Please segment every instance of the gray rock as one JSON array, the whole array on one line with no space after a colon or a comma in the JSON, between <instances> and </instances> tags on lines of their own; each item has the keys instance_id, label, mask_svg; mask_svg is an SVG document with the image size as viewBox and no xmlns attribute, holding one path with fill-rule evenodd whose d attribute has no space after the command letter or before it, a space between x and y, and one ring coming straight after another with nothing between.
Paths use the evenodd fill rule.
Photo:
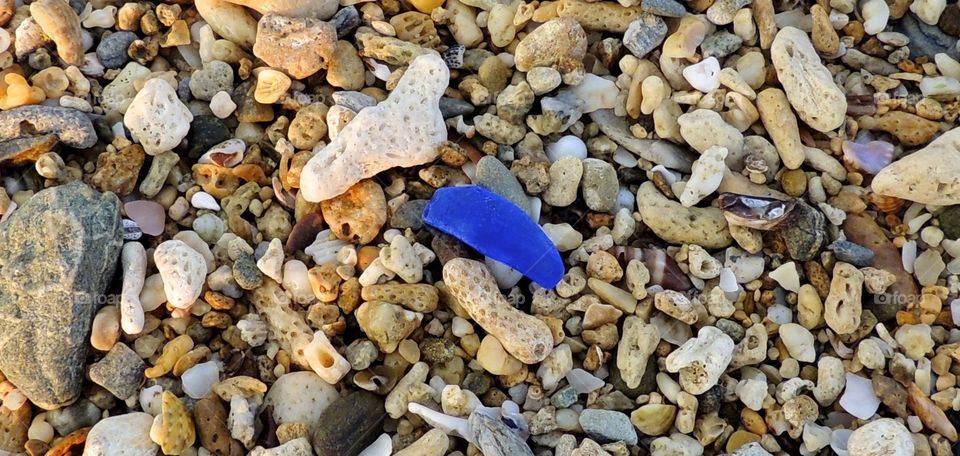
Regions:
<instances>
[{"instance_id":1,"label":"gray rock","mask_svg":"<svg viewBox=\"0 0 960 456\"><path fill-rule=\"evenodd\" d=\"M960 58L960 49L957 45L957 38L951 36L943 31L937 25L929 25L918 20L912 12L908 12L897 25L894 30L905 34L910 40L908 46L911 56L927 56L931 58L938 53L945 53L955 59ZM954 27L957 25L950 24Z\"/></svg>"},{"instance_id":2,"label":"gray rock","mask_svg":"<svg viewBox=\"0 0 960 456\"><path fill-rule=\"evenodd\" d=\"M356 456L379 436L386 414L382 398L365 391L357 391L339 399L329 405L320 418L320 423L312 435L313 446L317 456Z\"/></svg>"},{"instance_id":3,"label":"gray rock","mask_svg":"<svg viewBox=\"0 0 960 456\"><path fill-rule=\"evenodd\" d=\"M121 400L125 400L138 392L139 387L143 380L146 366L139 356L135 352L122 342L117 342L103 359L91 365L88 374L91 380L104 388Z\"/></svg>"},{"instance_id":4,"label":"gray rock","mask_svg":"<svg viewBox=\"0 0 960 456\"><path fill-rule=\"evenodd\" d=\"M606 443L622 441L629 445L636 445L638 440L636 432L628 416L621 412L609 410L590 409L586 409L579 415L579 423L584 431L590 438L602 443Z\"/></svg>"},{"instance_id":5,"label":"gray rock","mask_svg":"<svg viewBox=\"0 0 960 456\"><path fill-rule=\"evenodd\" d=\"M202 69L194 71L189 80L189 86L191 94L197 99L207 101L211 100L214 95L220 91L232 92L233 88L234 77L232 67L228 64L222 61L215 60L204 64Z\"/></svg>"},{"instance_id":6,"label":"gray rock","mask_svg":"<svg viewBox=\"0 0 960 456\"><path fill-rule=\"evenodd\" d=\"M335 26L338 38L342 39L347 35L351 33L359 26L360 22L359 11L352 5L341 9L330 19L330 23Z\"/></svg>"},{"instance_id":7,"label":"gray rock","mask_svg":"<svg viewBox=\"0 0 960 456\"><path fill-rule=\"evenodd\" d=\"M599 212L610 212L616 203L619 190L619 184L616 171L611 164L602 160L593 158L583 159L583 176L581 182L582 193L586 204L591 210Z\"/></svg>"},{"instance_id":8,"label":"gray rock","mask_svg":"<svg viewBox=\"0 0 960 456\"><path fill-rule=\"evenodd\" d=\"M468 421L478 447L485 456L533 456L533 452L526 443L518 434L499 419L495 419L476 411L470 415Z\"/></svg>"},{"instance_id":9,"label":"gray rock","mask_svg":"<svg viewBox=\"0 0 960 456\"><path fill-rule=\"evenodd\" d=\"M234 279L241 288L248 290L252 290L257 288L263 284L263 277L256 265L256 261L252 255L247 253L242 253L234 262L232 270Z\"/></svg>"},{"instance_id":10,"label":"gray rock","mask_svg":"<svg viewBox=\"0 0 960 456\"><path fill-rule=\"evenodd\" d=\"M358 112L367 107L375 106L377 103L376 99L364 93L356 91L341 91L333 93L332 98L335 104L343 106L355 112Z\"/></svg>"},{"instance_id":11,"label":"gray rock","mask_svg":"<svg viewBox=\"0 0 960 456\"><path fill-rule=\"evenodd\" d=\"M47 421L57 431L58 435L66 435L83 427L91 426L97 423L101 418L101 411L91 402L86 399L82 398L67 407L50 411L46 413Z\"/></svg>"},{"instance_id":12,"label":"gray rock","mask_svg":"<svg viewBox=\"0 0 960 456\"><path fill-rule=\"evenodd\" d=\"M659 16L670 17L681 17L685 15L686 11L683 5L673 0L643 0L640 6L643 11L649 13Z\"/></svg>"},{"instance_id":13,"label":"gray rock","mask_svg":"<svg viewBox=\"0 0 960 456\"><path fill-rule=\"evenodd\" d=\"M60 142L67 146L79 149L85 149L94 145L98 139L92 121L83 113L74 109L58 107L37 105L31 105L0 112L0 141L51 133L56 135Z\"/></svg>"},{"instance_id":14,"label":"gray rock","mask_svg":"<svg viewBox=\"0 0 960 456\"><path fill-rule=\"evenodd\" d=\"M476 169L476 183L509 200L520 208L525 212L529 212L529 201L524 191L516 177L510 172L502 162L495 157L491 156L485 156L478 161Z\"/></svg>"},{"instance_id":15,"label":"gray rock","mask_svg":"<svg viewBox=\"0 0 960 456\"><path fill-rule=\"evenodd\" d=\"M524 117L531 108L535 100L535 95L529 84L525 80L517 84L507 86L496 98L497 113L501 118L514 123L521 123Z\"/></svg>"},{"instance_id":16,"label":"gray rock","mask_svg":"<svg viewBox=\"0 0 960 456\"><path fill-rule=\"evenodd\" d=\"M464 100L447 97L442 97L439 102L439 109L444 119L448 119L456 116L469 114L474 112L475 108L472 104Z\"/></svg>"},{"instance_id":17,"label":"gray rock","mask_svg":"<svg viewBox=\"0 0 960 456\"><path fill-rule=\"evenodd\" d=\"M130 60L127 51L131 43L139 38L135 33L128 31L119 31L108 35L104 38L102 38L96 49L97 56L100 61L106 68L114 69L121 68Z\"/></svg>"},{"instance_id":18,"label":"gray rock","mask_svg":"<svg viewBox=\"0 0 960 456\"><path fill-rule=\"evenodd\" d=\"M536 95L542 95L551 91L559 87L562 81L562 77L559 71L550 67L534 67L529 70L526 75L526 79L530 87Z\"/></svg>"},{"instance_id":19,"label":"gray rock","mask_svg":"<svg viewBox=\"0 0 960 456\"><path fill-rule=\"evenodd\" d=\"M639 58L643 58L663 41L667 33L667 25L663 19L652 14L644 13L629 25L623 37L623 43L632 54Z\"/></svg>"},{"instance_id":20,"label":"gray rock","mask_svg":"<svg viewBox=\"0 0 960 456\"><path fill-rule=\"evenodd\" d=\"M566 408L576 403L578 396L576 389L572 385L568 385L555 392L551 397L551 404L558 408Z\"/></svg>"},{"instance_id":21,"label":"gray rock","mask_svg":"<svg viewBox=\"0 0 960 456\"><path fill-rule=\"evenodd\" d=\"M81 183L77 182L41 191L32 197L0 227L0 292L0 371L35 404L50 410L75 401L81 390L86 347L94 312L114 272L122 241L118 198L111 193L100 193Z\"/></svg>"},{"instance_id":22,"label":"gray rock","mask_svg":"<svg viewBox=\"0 0 960 456\"><path fill-rule=\"evenodd\" d=\"M849 241L838 239L829 245L827 248L833 251L837 259L844 262L852 264L858 267L864 267L872 265L875 255L873 251L863 246Z\"/></svg>"},{"instance_id":23,"label":"gray rock","mask_svg":"<svg viewBox=\"0 0 960 456\"><path fill-rule=\"evenodd\" d=\"M706 38L701 45L701 47L704 58L714 57L721 59L737 51L742 45L742 39L736 35L726 31L719 31L711 35Z\"/></svg>"},{"instance_id":24,"label":"gray rock","mask_svg":"<svg viewBox=\"0 0 960 456\"><path fill-rule=\"evenodd\" d=\"M411 228L416 230L423 227L422 213L428 202L428 200L417 199L408 201L400 206L391 216L389 223L391 227L401 229Z\"/></svg>"}]
</instances>

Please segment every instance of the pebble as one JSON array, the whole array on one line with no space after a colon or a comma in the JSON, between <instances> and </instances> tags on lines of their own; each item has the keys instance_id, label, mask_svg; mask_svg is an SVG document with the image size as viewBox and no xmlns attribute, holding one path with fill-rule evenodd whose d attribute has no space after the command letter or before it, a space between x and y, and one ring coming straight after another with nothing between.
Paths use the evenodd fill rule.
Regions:
<instances>
[{"instance_id":1,"label":"pebble","mask_svg":"<svg viewBox=\"0 0 960 456\"><path fill-rule=\"evenodd\" d=\"M789 323L780 326L779 331L781 338L791 357L801 362L811 363L816 361L816 354L813 334L801 325L794 323Z\"/></svg>"},{"instance_id":2,"label":"pebble","mask_svg":"<svg viewBox=\"0 0 960 456\"><path fill-rule=\"evenodd\" d=\"M478 185L482 186L495 193L509 200L524 211L529 211L528 204L528 199L518 180L500 160L493 156L487 156L480 159L477 163L474 182Z\"/></svg>"},{"instance_id":3,"label":"pebble","mask_svg":"<svg viewBox=\"0 0 960 456\"><path fill-rule=\"evenodd\" d=\"M213 384L219 381L220 369L216 361L207 361L209 362L199 363L188 369L181 375L182 386L185 394L194 399L201 399L211 395Z\"/></svg>"},{"instance_id":4,"label":"pebble","mask_svg":"<svg viewBox=\"0 0 960 456\"><path fill-rule=\"evenodd\" d=\"M837 240L826 247L834 252L838 260L852 264L858 267L864 267L872 265L874 258L874 252L860 245L844 240Z\"/></svg>"},{"instance_id":5,"label":"pebble","mask_svg":"<svg viewBox=\"0 0 960 456\"><path fill-rule=\"evenodd\" d=\"M580 183L584 200L589 209L599 212L611 212L615 205L619 191L619 185L615 169L608 162L592 158L582 160L583 168L583 175Z\"/></svg>"},{"instance_id":6,"label":"pebble","mask_svg":"<svg viewBox=\"0 0 960 456\"><path fill-rule=\"evenodd\" d=\"M849 455L876 456L907 456L915 454L915 445L910 433L904 425L891 418L880 418L865 424L854 430L847 441L846 448Z\"/></svg>"},{"instance_id":7,"label":"pebble","mask_svg":"<svg viewBox=\"0 0 960 456\"><path fill-rule=\"evenodd\" d=\"M503 263L522 273L542 286L552 288L563 276L564 269L557 250L538 225L531 220L529 215L507 200L479 186L445 187L437 191L423 213L423 219L425 223L455 237L487 256ZM504 236L504 233L516 233L516 236ZM477 224L476 220L486 220L484 224ZM469 200L476 202L468 205Z\"/></svg>"},{"instance_id":8,"label":"pebble","mask_svg":"<svg viewBox=\"0 0 960 456\"><path fill-rule=\"evenodd\" d=\"M233 70L230 65L221 61L215 60L204 64L202 69L194 71L191 76L189 82L190 93L196 98L200 100L210 101L217 93L222 92L233 91L234 83Z\"/></svg>"},{"instance_id":9,"label":"pebble","mask_svg":"<svg viewBox=\"0 0 960 456\"><path fill-rule=\"evenodd\" d=\"M727 155L727 148L720 146L715 146L704 151L699 159L694 162L691 176L684 187L679 199L681 204L685 207L691 207L697 204L704 198L715 192L719 187L726 169L725 162Z\"/></svg>"},{"instance_id":10,"label":"pebble","mask_svg":"<svg viewBox=\"0 0 960 456\"><path fill-rule=\"evenodd\" d=\"M871 184L873 191L883 195L896 197L925 204L944 205L946 206L960 204L960 187L950 176L955 176L958 170L953 169L955 157L960 158L960 147L955 146L960 140L960 128L955 128L946 132L925 147L896 161L880 171L874 178ZM941 163L935 167L933 163Z\"/></svg>"},{"instance_id":11,"label":"pebble","mask_svg":"<svg viewBox=\"0 0 960 456\"><path fill-rule=\"evenodd\" d=\"M546 324L536 318L514 309L498 290L494 278L481 263L464 259L452 259L445 264L443 270L444 281L460 304L483 329L498 339L507 352L526 364L533 364L541 361L551 352L553 345L553 336ZM478 285L467 285L473 283Z\"/></svg>"},{"instance_id":12,"label":"pebble","mask_svg":"<svg viewBox=\"0 0 960 456\"><path fill-rule=\"evenodd\" d=\"M628 445L636 445L638 438L629 417L625 414L621 412L610 410L586 409L579 415L579 422L584 432L591 438L601 443L605 443L622 441Z\"/></svg>"},{"instance_id":13,"label":"pebble","mask_svg":"<svg viewBox=\"0 0 960 456\"><path fill-rule=\"evenodd\" d=\"M865 0L861 6L861 14L864 18L863 25L864 32L870 35L876 35L884 30L888 22L890 15L890 11L889 7L884 1L876 0Z\"/></svg>"},{"instance_id":14,"label":"pebble","mask_svg":"<svg viewBox=\"0 0 960 456\"><path fill-rule=\"evenodd\" d=\"M173 149L187 136L193 116L189 110L179 99L173 87L163 79L156 78L149 80L133 99L126 111L123 120L125 126L130 130L133 137L141 144L148 155L155 155Z\"/></svg>"},{"instance_id":15,"label":"pebble","mask_svg":"<svg viewBox=\"0 0 960 456\"><path fill-rule=\"evenodd\" d=\"M107 68L114 69L123 67L129 60L127 51L131 43L138 39L135 33L127 31L119 31L117 32L108 34L101 40L96 49L96 54L100 62Z\"/></svg>"},{"instance_id":16,"label":"pebble","mask_svg":"<svg viewBox=\"0 0 960 456\"><path fill-rule=\"evenodd\" d=\"M346 241L356 242L362 245L371 242L377 235L386 221L386 198L382 188L374 179L360 181L353 185L344 192L332 198L324 200L320 205L323 217L337 238Z\"/></svg>"},{"instance_id":17,"label":"pebble","mask_svg":"<svg viewBox=\"0 0 960 456\"><path fill-rule=\"evenodd\" d=\"M637 191L638 209L646 225L661 238L673 243L681 244L686 243L694 243L709 249L722 248L728 246L732 241L726 220L719 209L711 207L706 208L686 207L663 196L652 182L644 182Z\"/></svg>"},{"instance_id":18,"label":"pebble","mask_svg":"<svg viewBox=\"0 0 960 456\"><path fill-rule=\"evenodd\" d=\"M327 409L327 413L321 414L318 425L311 432L313 448L317 456L337 456L351 454L357 454L372 443L381 430L382 424L386 416L382 399L371 393L363 391L357 391L349 394L332 403Z\"/></svg>"},{"instance_id":19,"label":"pebble","mask_svg":"<svg viewBox=\"0 0 960 456\"><path fill-rule=\"evenodd\" d=\"M103 387L119 399L123 400L135 396L144 378L143 373L146 367L138 355L124 343L118 341L101 360L90 365L88 376L95 383Z\"/></svg>"},{"instance_id":20,"label":"pebble","mask_svg":"<svg viewBox=\"0 0 960 456\"><path fill-rule=\"evenodd\" d=\"M50 106L24 106L0 112L0 140L4 141L36 135L53 134L63 144L72 148L85 149L94 145L97 140L97 134L93 124L85 114L79 111L66 108Z\"/></svg>"},{"instance_id":21,"label":"pebble","mask_svg":"<svg viewBox=\"0 0 960 456\"><path fill-rule=\"evenodd\" d=\"M775 280L780 286L786 290L794 292L800 292L800 280L798 272L797 273L796 263L792 262L787 262L777 268L768 274L770 278Z\"/></svg>"},{"instance_id":22,"label":"pebble","mask_svg":"<svg viewBox=\"0 0 960 456\"><path fill-rule=\"evenodd\" d=\"M165 454L178 454L194 444L196 436L195 426L191 416L186 407L175 395L168 391L163 391L161 402L161 412L153 422L149 432L150 440L157 443Z\"/></svg>"},{"instance_id":23,"label":"pebble","mask_svg":"<svg viewBox=\"0 0 960 456\"><path fill-rule=\"evenodd\" d=\"M359 180L393 167L407 167L431 161L436 157L440 143L446 139L446 131L441 113L436 106L448 83L449 73L441 58L434 54L425 54L414 59L388 98L375 107L362 110L336 137L333 141L314 155L301 172L300 186L305 199L312 202L323 201L344 193ZM411 118L409 112L418 112L417 116ZM378 134L367 134L375 130Z\"/></svg>"},{"instance_id":24,"label":"pebble","mask_svg":"<svg viewBox=\"0 0 960 456\"><path fill-rule=\"evenodd\" d=\"M414 312L404 309L398 305L382 302L373 301L362 304L356 311L357 321L361 329L378 347L383 353L393 353L397 348L400 342L412 333L418 326L422 316Z\"/></svg>"},{"instance_id":25,"label":"pebble","mask_svg":"<svg viewBox=\"0 0 960 456\"><path fill-rule=\"evenodd\" d=\"M264 406L273 406L273 418L277 424L292 423L304 423L311 432L322 424L321 415L339 398L336 389L311 371L290 372L281 376L270 387L264 399Z\"/></svg>"},{"instance_id":26,"label":"pebble","mask_svg":"<svg viewBox=\"0 0 960 456\"><path fill-rule=\"evenodd\" d=\"M666 36L668 31L666 22L658 15L650 14L642 14L629 25L623 36L623 44L636 58L643 58L661 44ZM684 13L683 7L673 2L669 2L680 7L680 16Z\"/></svg>"},{"instance_id":27,"label":"pebble","mask_svg":"<svg viewBox=\"0 0 960 456\"><path fill-rule=\"evenodd\" d=\"M716 25L725 25L733 22L736 12L742 8L750 4L752 0L721 0L714 3L707 9L706 14L707 19L712 23Z\"/></svg>"},{"instance_id":28,"label":"pebble","mask_svg":"<svg viewBox=\"0 0 960 456\"><path fill-rule=\"evenodd\" d=\"M184 309L189 308L200 296L206 277L207 272L206 262L202 255L194 250L185 243L177 240L168 240L160 244L154 251L154 261L163 280L165 294L168 302L174 307Z\"/></svg>"},{"instance_id":29,"label":"pebble","mask_svg":"<svg viewBox=\"0 0 960 456\"><path fill-rule=\"evenodd\" d=\"M132 412L106 418L96 423L86 435L86 441L83 454L87 456L101 455L106 456L117 456L121 455L138 456L154 456L160 448L150 438L150 430L155 418L148 413L138 412Z\"/></svg>"},{"instance_id":30,"label":"pebble","mask_svg":"<svg viewBox=\"0 0 960 456\"><path fill-rule=\"evenodd\" d=\"M787 27L779 31L771 47L771 59L777 71L777 75L792 106L801 120L814 129L824 132L838 128L844 121L847 108L846 98L834 82L831 74L821 61L805 32L792 27ZM877 1L886 6L881 0L867 0L871 3Z\"/></svg>"}]
</instances>

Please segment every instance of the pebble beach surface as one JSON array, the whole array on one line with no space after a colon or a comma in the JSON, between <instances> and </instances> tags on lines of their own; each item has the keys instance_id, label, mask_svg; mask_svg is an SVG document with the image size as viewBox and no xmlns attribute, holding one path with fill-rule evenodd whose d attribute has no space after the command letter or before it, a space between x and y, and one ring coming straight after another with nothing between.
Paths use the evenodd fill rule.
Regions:
<instances>
[{"instance_id":1,"label":"pebble beach surface","mask_svg":"<svg viewBox=\"0 0 960 456\"><path fill-rule=\"evenodd\" d=\"M960 454L960 8L956 0L174 0L0 0L0 455L111 456L669 456L730 455L948 456Z\"/></svg>"}]
</instances>

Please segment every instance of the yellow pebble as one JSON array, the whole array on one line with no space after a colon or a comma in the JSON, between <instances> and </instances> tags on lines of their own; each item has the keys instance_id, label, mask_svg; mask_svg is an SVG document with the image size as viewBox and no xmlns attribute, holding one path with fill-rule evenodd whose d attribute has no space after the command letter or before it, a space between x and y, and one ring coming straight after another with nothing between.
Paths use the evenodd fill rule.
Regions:
<instances>
[{"instance_id":1,"label":"yellow pebble","mask_svg":"<svg viewBox=\"0 0 960 456\"><path fill-rule=\"evenodd\" d=\"M410 3L419 11L424 13L429 14L436 8L440 6L444 3L444 0L410 0Z\"/></svg>"},{"instance_id":2,"label":"yellow pebble","mask_svg":"<svg viewBox=\"0 0 960 456\"><path fill-rule=\"evenodd\" d=\"M148 378L155 378L163 376L173 368L177 360L192 349L194 344L191 338L187 335L181 335L167 343L164 347L154 366L145 370L144 375Z\"/></svg>"}]
</instances>

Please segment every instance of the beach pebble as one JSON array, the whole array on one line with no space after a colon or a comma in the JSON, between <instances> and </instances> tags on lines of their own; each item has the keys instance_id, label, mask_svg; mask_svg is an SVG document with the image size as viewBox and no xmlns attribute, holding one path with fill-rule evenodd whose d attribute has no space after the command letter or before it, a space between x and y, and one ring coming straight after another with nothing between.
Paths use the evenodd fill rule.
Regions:
<instances>
[{"instance_id":1,"label":"beach pebble","mask_svg":"<svg viewBox=\"0 0 960 456\"><path fill-rule=\"evenodd\" d=\"M179 99L173 87L163 79L155 78L147 81L143 88L135 96L127 109L123 119L125 126L130 130L133 137L141 144L148 155L155 155L172 149L179 145L188 133L193 116L189 110Z\"/></svg>"},{"instance_id":2,"label":"beach pebble","mask_svg":"<svg viewBox=\"0 0 960 456\"><path fill-rule=\"evenodd\" d=\"M309 430L315 429L320 423L320 417L330 404L338 398L337 390L313 372L302 371L289 373L282 376L270 387L264 399L264 405L273 406L273 418L278 424L291 423L304 423Z\"/></svg>"},{"instance_id":3,"label":"beach pebble","mask_svg":"<svg viewBox=\"0 0 960 456\"><path fill-rule=\"evenodd\" d=\"M706 208L686 207L663 196L652 182L643 182L637 192L638 209L646 225L661 238L669 242L681 244L686 243L693 243L710 249L727 247L732 241L726 220L719 209L711 207Z\"/></svg>"},{"instance_id":4,"label":"beach pebble","mask_svg":"<svg viewBox=\"0 0 960 456\"><path fill-rule=\"evenodd\" d=\"M667 34L667 24L662 18L657 15L651 14L641 14L639 18L630 23L623 36L623 44L632 54L638 58L643 58L662 43Z\"/></svg>"},{"instance_id":5,"label":"beach pebble","mask_svg":"<svg viewBox=\"0 0 960 456\"><path fill-rule=\"evenodd\" d=\"M586 409L579 415L579 422L584 432L591 438L601 443L616 442L621 441L629 445L635 445L638 439L629 417L624 413L612 410Z\"/></svg>"},{"instance_id":6,"label":"beach pebble","mask_svg":"<svg viewBox=\"0 0 960 456\"><path fill-rule=\"evenodd\" d=\"M582 61L586 53L587 43L586 33L576 19L560 17L546 22L535 29L521 40L517 46L514 56L517 70L525 72L537 67L551 67L564 74L583 69Z\"/></svg>"},{"instance_id":7,"label":"beach pebble","mask_svg":"<svg viewBox=\"0 0 960 456\"><path fill-rule=\"evenodd\" d=\"M861 3L861 13L864 19L863 24L863 28L864 32L870 35L875 35L883 31L887 24L890 17L890 9L886 2L882 0L867 0Z\"/></svg>"},{"instance_id":8,"label":"beach pebble","mask_svg":"<svg viewBox=\"0 0 960 456\"><path fill-rule=\"evenodd\" d=\"M83 454L87 456L154 456L160 448L150 438L150 430L155 418L148 413L138 412L132 412L125 414L109 417L100 421L90 429L86 436L86 441Z\"/></svg>"},{"instance_id":9,"label":"beach pebble","mask_svg":"<svg viewBox=\"0 0 960 456\"><path fill-rule=\"evenodd\" d=\"M694 162L691 176L684 187L679 199L681 204L685 207L692 207L708 196L716 191L719 187L726 169L725 162L727 155L727 148L720 146L713 146L702 153L699 159Z\"/></svg>"},{"instance_id":10,"label":"beach pebble","mask_svg":"<svg viewBox=\"0 0 960 456\"><path fill-rule=\"evenodd\" d=\"M599 212L610 212L615 205L619 189L619 183L617 179L616 170L607 161L591 158L582 160L583 170L582 180L580 181L583 197L586 204L591 210Z\"/></svg>"},{"instance_id":11,"label":"beach pebble","mask_svg":"<svg viewBox=\"0 0 960 456\"><path fill-rule=\"evenodd\" d=\"M814 335L808 330L799 324L793 323L789 323L780 326L779 331L780 336L791 357L801 362L811 363L816 361L816 353L814 339Z\"/></svg>"},{"instance_id":12,"label":"beach pebble","mask_svg":"<svg viewBox=\"0 0 960 456\"><path fill-rule=\"evenodd\" d=\"M960 152L960 147L956 146L960 138L960 128L955 128L946 132L925 147L892 163L877 174L870 185L873 191L883 195L901 198L926 204L945 205L960 204L960 185L950 176L956 176L960 169L956 169Z\"/></svg>"},{"instance_id":13,"label":"beach pebble","mask_svg":"<svg viewBox=\"0 0 960 456\"><path fill-rule=\"evenodd\" d=\"M865 424L854 430L847 441L846 448L850 455L875 456L909 456L915 454L914 442L908 429L902 423L890 418L880 418Z\"/></svg>"},{"instance_id":14,"label":"beach pebble","mask_svg":"<svg viewBox=\"0 0 960 456\"><path fill-rule=\"evenodd\" d=\"M720 65L716 57L709 57L696 64L688 66L683 69L682 73L686 81L697 90L706 93L717 89L720 85L719 79Z\"/></svg>"},{"instance_id":15,"label":"beach pebble","mask_svg":"<svg viewBox=\"0 0 960 456\"><path fill-rule=\"evenodd\" d=\"M870 380L852 373L845 373L845 388L839 402L840 406L849 413L858 418L866 420L872 417L878 409L881 402L874 390Z\"/></svg>"}]
</instances>

